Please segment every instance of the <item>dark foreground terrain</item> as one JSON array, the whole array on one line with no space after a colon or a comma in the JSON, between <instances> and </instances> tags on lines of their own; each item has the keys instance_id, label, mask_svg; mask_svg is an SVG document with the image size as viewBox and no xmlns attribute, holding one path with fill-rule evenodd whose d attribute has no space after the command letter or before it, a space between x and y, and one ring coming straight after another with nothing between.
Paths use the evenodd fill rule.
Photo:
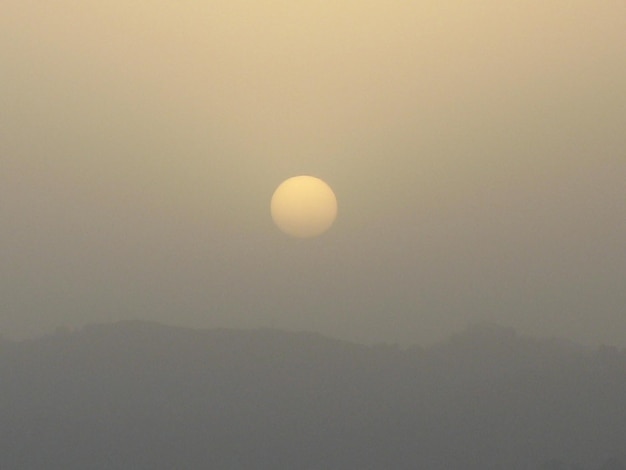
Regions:
<instances>
[{"instance_id":1,"label":"dark foreground terrain","mask_svg":"<svg viewBox=\"0 0 626 470\"><path fill-rule=\"evenodd\" d=\"M378 346L368 347L309 334L274 331L192 330L140 322L91 326L72 333L62 332L36 340L0 343L0 469L274 469L565 470L625 470L626 455L626 351L605 347L591 352L559 340L536 340L517 336L513 331L492 326L476 326L440 345L426 350Z\"/></svg>"}]
</instances>

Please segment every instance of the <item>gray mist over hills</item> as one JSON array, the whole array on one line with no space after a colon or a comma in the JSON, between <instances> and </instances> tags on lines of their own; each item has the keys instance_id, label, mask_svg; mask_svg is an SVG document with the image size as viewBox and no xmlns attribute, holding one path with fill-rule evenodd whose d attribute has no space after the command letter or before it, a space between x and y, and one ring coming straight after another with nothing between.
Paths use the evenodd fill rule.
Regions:
<instances>
[{"instance_id":1,"label":"gray mist over hills","mask_svg":"<svg viewBox=\"0 0 626 470\"><path fill-rule=\"evenodd\" d=\"M92 325L75 332L63 331L34 340L0 342L0 468L9 470L158 469L268 469L339 470L347 469L502 470L623 470L626 457L626 350L610 347L589 350L567 341L534 339L494 325L477 325L433 347L404 349L384 344L368 346L326 338L316 333L295 333L269 329L249 330L193 330L142 322L124 322L115 324Z\"/></svg>"},{"instance_id":2,"label":"gray mist over hills","mask_svg":"<svg viewBox=\"0 0 626 470\"><path fill-rule=\"evenodd\" d=\"M0 0L0 470L194 470L202 468L221 470L623 470L626 462L626 351L626 117L626 0L339 1ZM336 192L339 208L335 226L311 241L290 239L273 226L269 211L270 196L282 180L301 173L323 178Z\"/></svg>"}]
</instances>

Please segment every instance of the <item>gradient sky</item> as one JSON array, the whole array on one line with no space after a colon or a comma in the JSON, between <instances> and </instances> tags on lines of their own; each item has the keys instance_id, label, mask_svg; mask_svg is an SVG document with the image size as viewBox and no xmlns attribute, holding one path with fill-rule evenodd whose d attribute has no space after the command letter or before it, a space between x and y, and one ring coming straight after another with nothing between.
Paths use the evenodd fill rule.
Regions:
<instances>
[{"instance_id":1,"label":"gradient sky","mask_svg":"<svg viewBox=\"0 0 626 470\"><path fill-rule=\"evenodd\" d=\"M136 318L197 327L266 327L312 330L351 340L429 344L478 321L493 321L533 335L566 337L587 343L626 344L626 3L622 0L345 1L227 0L174 2L161 0L60 1L2 0L0 30L0 332L9 338L39 335L57 326ZM292 240L274 228L268 211L271 194L282 179L306 173L325 179L337 193L340 214L332 230L313 240Z\"/></svg>"}]
</instances>

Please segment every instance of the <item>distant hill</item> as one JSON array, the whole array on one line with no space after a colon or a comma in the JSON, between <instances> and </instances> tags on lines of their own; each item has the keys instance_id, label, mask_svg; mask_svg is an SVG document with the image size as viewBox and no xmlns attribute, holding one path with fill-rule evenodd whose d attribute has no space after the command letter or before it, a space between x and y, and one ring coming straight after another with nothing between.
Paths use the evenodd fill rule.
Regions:
<instances>
[{"instance_id":1,"label":"distant hill","mask_svg":"<svg viewBox=\"0 0 626 470\"><path fill-rule=\"evenodd\" d=\"M626 459L626 351L606 347L590 352L569 342L520 337L512 330L491 325L477 325L430 349L401 349L390 345L366 346L331 339L315 334L269 330L192 330L145 322L125 322L90 326L75 332L64 331L36 340L0 343L0 469L274 469L334 469L513 470L518 469L623 470Z\"/></svg>"}]
</instances>

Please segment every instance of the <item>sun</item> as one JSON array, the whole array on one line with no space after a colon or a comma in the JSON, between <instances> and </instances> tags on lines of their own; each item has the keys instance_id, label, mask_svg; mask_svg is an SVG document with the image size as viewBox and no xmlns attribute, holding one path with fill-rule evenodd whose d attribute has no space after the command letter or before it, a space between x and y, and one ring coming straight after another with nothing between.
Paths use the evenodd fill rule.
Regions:
<instances>
[{"instance_id":1,"label":"sun","mask_svg":"<svg viewBox=\"0 0 626 470\"><path fill-rule=\"evenodd\" d=\"M329 229L335 221L337 214L337 202L334 192L327 183L316 177L305 175L292 177L282 182L274 192L271 201L271 215L274 222L280 230L289 235L300 238L308 238L320 235Z\"/></svg>"}]
</instances>

